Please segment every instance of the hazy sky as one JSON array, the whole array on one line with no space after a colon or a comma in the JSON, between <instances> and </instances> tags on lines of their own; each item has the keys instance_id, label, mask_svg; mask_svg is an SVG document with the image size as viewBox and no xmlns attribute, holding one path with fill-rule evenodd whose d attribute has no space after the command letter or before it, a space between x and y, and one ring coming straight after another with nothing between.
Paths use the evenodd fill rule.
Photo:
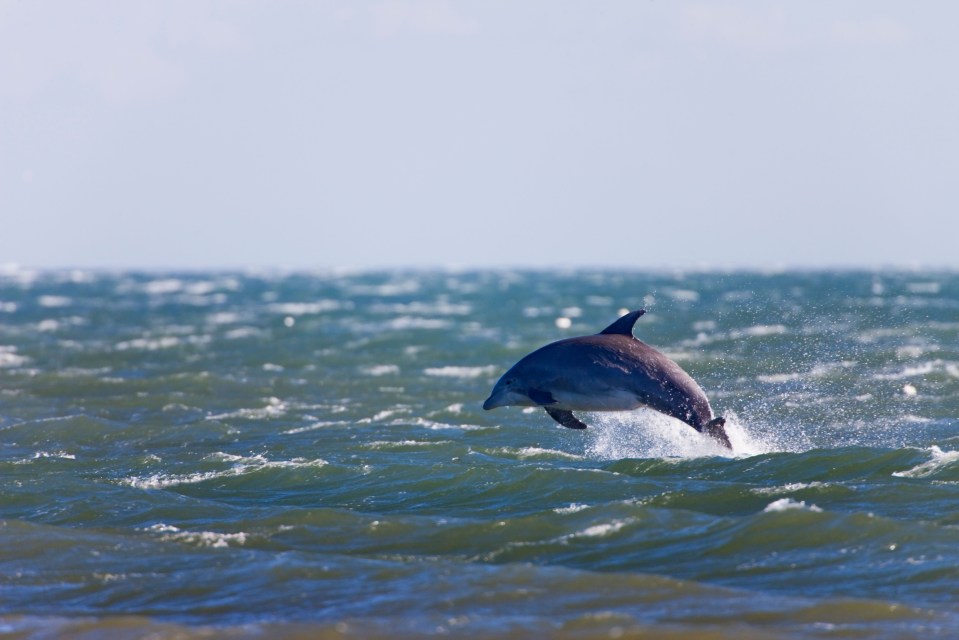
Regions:
<instances>
[{"instance_id":1,"label":"hazy sky","mask_svg":"<svg viewBox=\"0 0 959 640\"><path fill-rule=\"evenodd\" d=\"M959 267L959 2L594 0L586 2L496 0L274 1L0 0L0 262L39 267L139 267L154 268L460 266L736 267L925 265Z\"/></svg>"}]
</instances>

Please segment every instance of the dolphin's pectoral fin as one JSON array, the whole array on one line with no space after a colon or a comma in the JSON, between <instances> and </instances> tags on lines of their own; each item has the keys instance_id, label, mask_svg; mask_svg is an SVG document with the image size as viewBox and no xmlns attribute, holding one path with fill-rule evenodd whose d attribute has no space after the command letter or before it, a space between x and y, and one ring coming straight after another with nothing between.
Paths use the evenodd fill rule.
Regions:
<instances>
[{"instance_id":1,"label":"dolphin's pectoral fin","mask_svg":"<svg viewBox=\"0 0 959 640\"><path fill-rule=\"evenodd\" d=\"M732 449L730 441L724 429L725 422L725 418L719 417L712 420L705 425L703 429L703 433L717 440L727 448Z\"/></svg>"},{"instance_id":2,"label":"dolphin's pectoral fin","mask_svg":"<svg viewBox=\"0 0 959 640\"><path fill-rule=\"evenodd\" d=\"M550 392L538 389L529 389L526 395L540 406L554 404L557 402Z\"/></svg>"},{"instance_id":3,"label":"dolphin's pectoral fin","mask_svg":"<svg viewBox=\"0 0 959 640\"><path fill-rule=\"evenodd\" d=\"M549 407L545 407L545 410L549 416L562 426L572 429L586 429L588 426L576 418L571 411L567 410L554 409Z\"/></svg>"}]
</instances>

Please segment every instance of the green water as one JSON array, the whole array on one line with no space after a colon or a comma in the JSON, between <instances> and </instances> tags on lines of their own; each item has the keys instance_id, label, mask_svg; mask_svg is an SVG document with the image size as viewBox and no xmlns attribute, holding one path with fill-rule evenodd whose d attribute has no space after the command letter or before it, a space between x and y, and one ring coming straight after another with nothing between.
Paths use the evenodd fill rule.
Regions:
<instances>
[{"instance_id":1,"label":"green water","mask_svg":"<svg viewBox=\"0 0 959 640\"><path fill-rule=\"evenodd\" d=\"M0 273L0 632L11 637L417 637L449 633L472 637L873 638L954 637L959 625L959 274L926 272L692 273L571 272L211 273L39 273L11 269ZM554 339L600 331L625 308L648 308L635 333L676 360L703 386L716 412L726 416L735 451L728 453L683 424L647 410L583 416L591 427L582 433L560 428L539 409L503 408L484 413L480 405L499 375L524 354Z\"/></svg>"}]
</instances>

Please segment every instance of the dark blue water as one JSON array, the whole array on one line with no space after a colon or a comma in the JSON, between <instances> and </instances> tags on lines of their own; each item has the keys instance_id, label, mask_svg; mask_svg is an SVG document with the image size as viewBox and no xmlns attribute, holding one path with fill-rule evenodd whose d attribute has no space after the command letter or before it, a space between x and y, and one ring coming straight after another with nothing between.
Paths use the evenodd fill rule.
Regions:
<instances>
[{"instance_id":1,"label":"dark blue water","mask_svg":"<svg viewBox=\"0 0 959 640\"><path fill-rule=\"evenodd\" d=\"M0 274L0 631L14 637L210 637L417 637L428 635L559 637L954 637L959 625L959 274L931 272L643 273L625 272L139 273L43 272L9 269ZM732 455L681 423L647 410L582 416L592 427L582 432L560 428L539 409L503 408L485 413L480 406L498 376L526 352L559 338L599 331L626 309L648 308L635 333L673 358L697 380L728 424Z\"/></svg>"}]
</instances>

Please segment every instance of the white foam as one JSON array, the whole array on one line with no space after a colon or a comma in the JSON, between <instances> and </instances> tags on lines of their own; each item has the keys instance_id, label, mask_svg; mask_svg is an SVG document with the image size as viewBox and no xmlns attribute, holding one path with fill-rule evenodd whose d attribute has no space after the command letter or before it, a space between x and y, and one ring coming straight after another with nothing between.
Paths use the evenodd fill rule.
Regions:
<instances>
[{"instance_id":1,"label":"white foam","mask_svg":"<svg viewBox=\"0 0 959 640\"><path fill-rule=\"evenodd\" d=\"M927 450L932 456L930 460L920 464L913 468L905 471L893 472L892 475L898 477L919 478L928 477L953 464L959 462L959 451L943 451L937 446L934 445Z\"/></svg>"},{"instance_id":2,"label":"white foam","mask_svg":"<svg viewBox=\"0 0 959 640\"><path fill-rule=\"evenodd\" d=\"M175 347L181 344L181 339L175 336L165 336L157 338L141 338L120 342L115 345L116 349L120 351L135 349L153 351Z\"/></svg>"},{"instance_id":3,"label":"white foam","mask_svg":"<svg viewBox=\"0 0 959 640\"><path fill-rule=\"evenodd\" d=\"M16 354L17 350L15 346L8 346L0 345L0 368L5 367L19 367L30 361L28 357Z\"/></svg>"},{"instance_id":4,"label":"white foam","mask_svg":"<svg viewBox=\"0 0 959 640\"><path fill-rule=\"evenodd\" d=\"M680 302L695 302L699 300L699 293L693 290L681 289L675 288L677 289L667 289L666 293L673 299Z\"/></svg>"},{"instance_id":5,"label":"white foam","mask_svg":"<svg viewBox=\"0 0 959 640\"><path fill-rule=\"evenodd\" d=\"M43 307L48 308L60 308L68 306L72 304L72 299L66 296L46 295L41 295L38 299L38 304Z\"/></svg>"},{"instance_id":6,"label":"white foam","mask_svg":"<svg viewBox=\"0 0 959 640\"><path fill-rule=\"evenodd\" d=\"M616 521L591 526L581 531L572 534L571 538L588 537L604 537L614 533L631 523L631 520L614 520Z\"/></svg>"},{"instance_id":7,"label":"white foam","mask_svg":"<svg viewBox=\"0 0 959 640\"><path fill-rule=\"evenodd\" d=\"M260 408L246 408L235 411L207 416L206 420L220 420L233 418L256 419L266 419L279 417L285 414L288 408L286 404L276 397L272 397L267 399L268 404L264 407Z\"/></svg>"},{"instance_id":8,"label":"white foam","mask_svg":"<svg viewBox=\"0 0 959 640\"><path fill-rule=\"evenodd\" d=\"M757 325L739 330L734 330L729 333L730 338L735 339L757 337L764 337L774 335L780 335L785 334L789 331L783 324L776 324L774 325Z\"/></svg>"},{"instance_id":9,"label":"white foam","mask_svg":"<svg viewBox=\"0 0 959 640\"><path fill-rule=\"evenodd\" d=\"M227 339L233 340L253 337L258 337L263 335L266 333L260 329L253 327L239 327L228 331L223 335Z\"/></svg>"},{"instance_id":10,"label":"white foam","mask_svg":"<svg viewBox=\"0 0 959 640\"><path fill-rule=\"evenodd\" d=\"M56 452L38 451L34 453L33 458L36 459L49 458L71 460L75 460L76 456L61 450Z\"/></svg>"},{"instance_id":11,"label":"white foam","mask_svg":"<svg viewBox=\"0 0 959 640\"><path fill-rule=\"evenodd\" d=\"M452 303L446 300L439 300L432 302L423 302L419 301L407 303L381 304L372 305L371 310L376 313L384 313L426 315L469 315L473 310L472 305L465 303Z\"/></svg>"},{"instance_id":12,"label":"white foam","mask_svg":"<svg viewBox=\"0 0 959 640\"><path fill-rule=\"evenodd\" d=\"M178 541L205 547L218 548L227 548L232 545L244 545L249 535L245 532L229 533L202 531L185 531L171 525L159 523L141 530L153 533L161 534L161 540Z\"/></svg>"},{"instance_id":13,"label":"white foam","mask_svg":"<svg viewBox=\"0 0 959 640\"><path fill-rule=\"evenodd\" d=\"M361 372L367 375L377 377L387 375L399 374L400 370L399 366L394 364L381 364L361 368Z\"/></svg>"},{"instance_id":14,"label":"white foam","mask_svg":"<svg viewBox=\"0 0 959 640\"><path fill-rule=\"evenodd\" d=\"M783 374L759 375L755 376L757 381L770 384L780 384L792 381L798 380L803 376L798 373L785 373Z\"/></svg>"},{"instance_id":15,"label":"white foam","mask_svg":"<svg viewBox=\"0 0 959 640\"><path fill-rule=\"evenodd\" d=\"M207 322L211 324L218 325L234 324L240 321L240 315L235 312L218 312L207 315Z\"/></svg>"},{"instance_id":16,"label":"white foam","mask_svg":"<svg viewBox=\"0 0 959 640\"><path fill-rule=\"evenodd\" d=\"M553 509L554 512L558 514L570 514L579 512L589 508L589 505L577 503L570 503L570 505L566 507L558 507Z\"/></svg>"},{"instance_id":17,"label":"white foam","mask_svg":"<svg viewBox=\"0 0 959 640\"><path fill-rule=\"evenodd\" d=\"M409 316L400 316L386 323L387 328L394 330L423 329L443 329L450 326L450 322L446 320L435 318L425 318Z\"/></svg>"},{"instance_id":18,"label":"white foam","mask_svg":"<svg viewBox=\"0 0 959 640\"><path fill-rule=\"evenodd\" d=\"M898 372L882 374L874 374L872 378L878 380L897 380L912 377L927 375L937 370L944 365L943 360L936 360L923 362L913 366L907 366Z\"/></svg>"},{"instance_id":19,"label":"white foam","mask_svg":"<svg viewBox=\"0 0 959 640\"><path fill-rule=\"evenodd\" d=\"M344 308L344 303L336 300L320 300L318 301L306 303L302 302L280 303L269 304L268 309L272 312L287 316L315 315L339 310Z\"/></svg>"},{"instance_id":20,"label":"white foam","mask_svg":"<svg viewBox=\"0 0 959 640\"><path fill-rule=\"evenodd\" d=\"M285 435L294 435L308 432L332 426L338 426L351 423L343 421L319 421L303 427L293 428L280 432Z\"/></svg>"},{"instance_id":21,"label":"white foam","mask_svg":"<svg viewBox=\"0 0 959 640\"><path fill-rule=\"evenodd\" d=\"M496 365L487 365L485 366L476 366L472 367L466 366L449 366L428 368L423 371L426 375L438 377L447 377L467 379L474 379L484 376L491 375L497 371Z\"/></svg>"},{"instance_id":22,"label":"white foam","mask_svg":"<svg viewBox=\"0 0 959 640\"><path fill-rule=\"evenodd\" d=\"M751 492L758 495L772 495L784 493L791 493L802 490L814 488L819 488L827 486L824 482L815 481L810 483L789 483L785 485L774 487L764 487L751 489Z\"/></svg>"},{"instance_id":23,"label":"white foam","mask_svg":"<svg viewBox=\"0 0 959 640\"><path fill-rule=\"evenodd\" d=\"M500 454L513 455L521 459L543 456L550 456L576 460L583 459L583 456L553 449L534 447L524 447L519 449L503 448L497 450Z\"/></svg>"},{"instance_id":24,"label":"white foam","mask_svg":"<svg viewBox=\"0 0 959 640\"><path fill-rule=\"evenodd\" d=\"M941 284L938 282L916 282L907 284L907 289L910 293L934 295L939 294L941 289Z\"/></svg>"},{"instance_id":25,"label":"white foam","mask_svg":"<svg viewBox=\"0 0 959 640\"><path fill-rule=\"evenodd\" d=\"M183 288L184 284L182 280L174 278L163 278L148 282L142 287L147 294L156 296L180 292Z\"/></svg>"},{"instance_id":26,"label":"white foam","mask_svg":"<svg viewBox=\"0 0 959 640\"><path fill-rule=\"evenodd\" d=\"M417 447L428 447L449 444L454 441L448 440L426 441L410 440L401 440L399 441L374 441L367 444L366 448L378 450L398 448Z\"/></svg>"},{"instance_id":27,"label":"white foam","mask_svg":"<svg viewBox=\"0 0 959 640\"><path fill-rule=\"evenodd\" d=\"M324 459L315 459L295 458L290 460L272 461L261 455L247 456L239 456L223 453L214 453L205 459L233 464L230 467L222 470L187 474L165 474L161 473L143 477L134 476L123 479L122 483L138 489L162 489L174 486L200 483L215 479L239 476L267 469L280 468L322 467L328 464Z\"/></svg>"},{"instance_id":28,"label":"white foam","mask_svg":"<svg viewBox=\"0 0 959 640\"><path fill-rule=\"evenodd\" d=\"M777 500L767 505L762 512L766 513L781 512L792 510L807 510L813 512L822 512L821 508L813 504L807 505L805 501L797 501L791 498L786 497Z\"/></svg>"}]
</instances>

